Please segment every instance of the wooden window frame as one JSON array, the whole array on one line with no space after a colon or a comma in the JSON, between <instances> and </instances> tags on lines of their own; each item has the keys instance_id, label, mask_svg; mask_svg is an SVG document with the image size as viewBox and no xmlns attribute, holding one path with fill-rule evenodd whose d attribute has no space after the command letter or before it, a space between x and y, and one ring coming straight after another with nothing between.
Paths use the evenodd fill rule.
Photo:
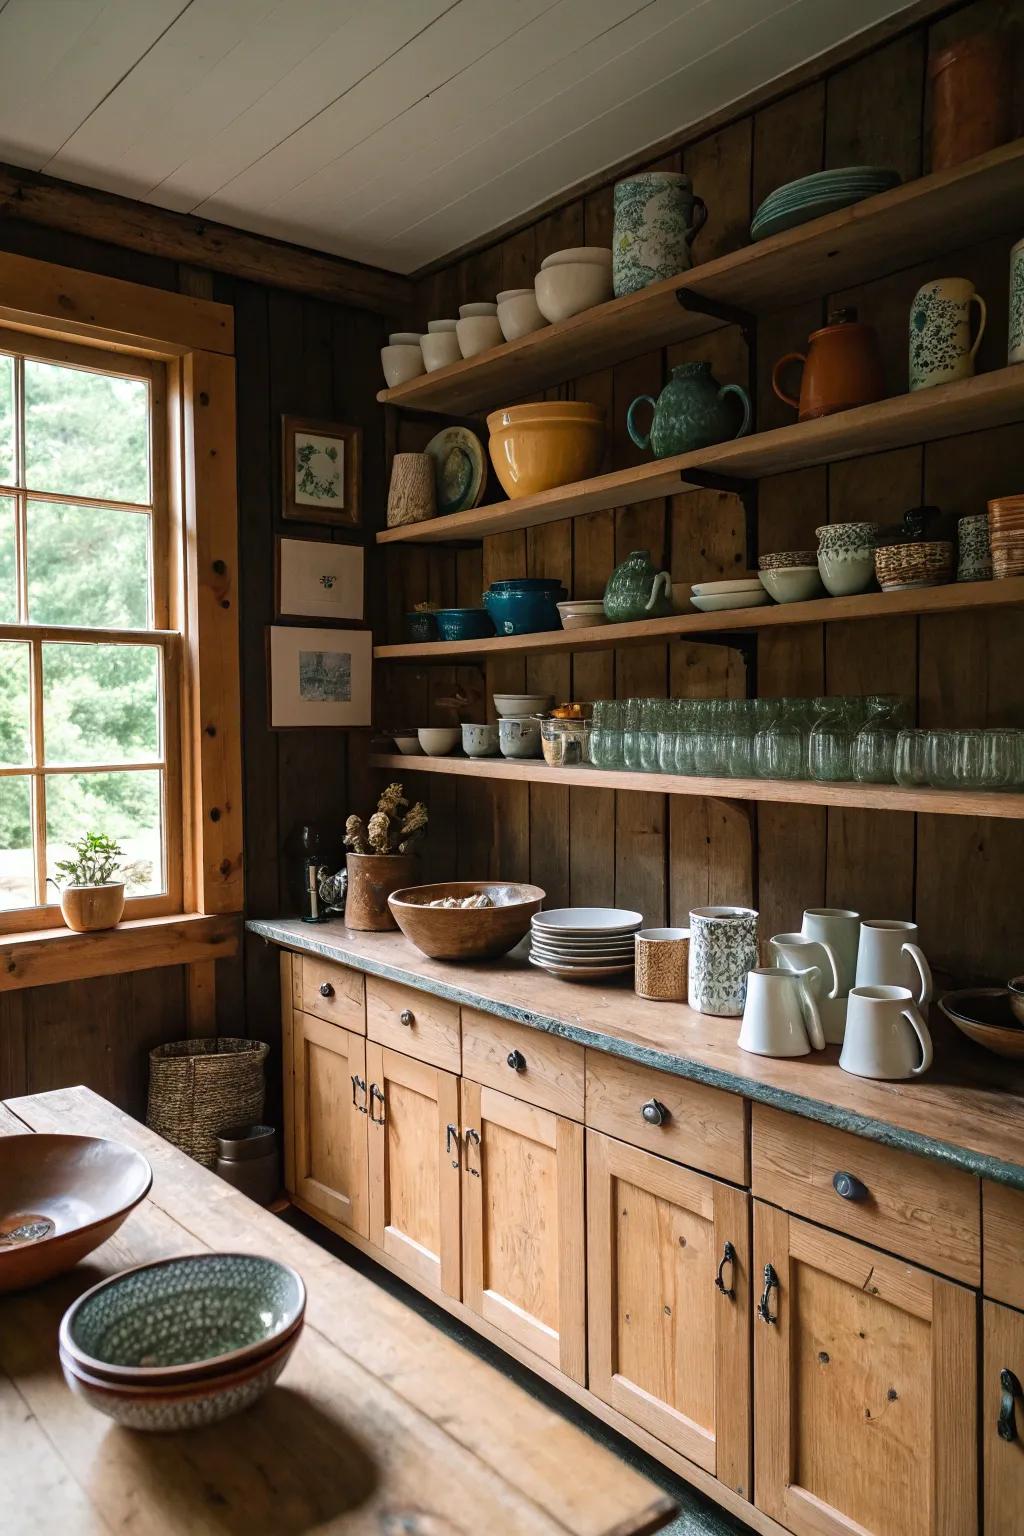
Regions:
<instances>
[{"instance_id":1,"label":"wooden window frame","mask_svg":"<svg viewBox=\"0 0 1024 1536\"><path fill-rule=\"evenodd\" d=\"M111 364L110 352L160 365L165 384L167 485L166 550L154 549L154 566L167 572L167 657L174 657L165 674L177 704L181 793L181 896L175 911L121 926L116 944L105 934L77 936L60 929L0 935L0 988L107 973L107 964L95 952L97 944L111 944L110 971L120 968L126 948L145 954L147 965L186 963L235 951L238 924L202 923L199 918L239 914L243 909L242 778L238 629L237 532L233 310L229 306L0 252L0 325L20 339L22 349L60 361L61 349L92 347ZM25 945L63 940L88 958L61 965L49 979L32 964ZM208 976L190 975L190 991L212 997ZM154 931L126 945L124 936L136 927ZM176 757L168 741L167 761Z\"/></svg>"}]
</instances>

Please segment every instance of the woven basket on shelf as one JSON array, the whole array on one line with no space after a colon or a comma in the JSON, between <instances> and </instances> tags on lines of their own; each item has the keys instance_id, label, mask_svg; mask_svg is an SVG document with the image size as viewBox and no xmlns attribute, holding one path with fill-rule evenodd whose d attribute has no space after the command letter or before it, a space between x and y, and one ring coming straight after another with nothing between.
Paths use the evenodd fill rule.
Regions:
<instances>
[{"instance_id":1,"label":"woven basket on shelf","mask_svg":"<svg viewBox=\"0 0 1024 1536\"><path fill-rule=\"evenodd\" d=\"M265 1095L264 1068L269 1049L267 1043L243 1038L221 1037L170 1042L151 1050L147 1120L148 1126L204 1166L213 1167L217 1153L216 1134L230 1126L256 1123L262 1119Z\"/></svg>"},{"instance_id":2,"label":"woven basket on shelf","mask_svg":"<svg viewBox=\"0 0 1024 1536\"><path fill-rule=\"evenodd\" d=\"M952 581L955 571L954 546L951 541L932 540L877 547L875 553L876 574L883 591L909 587L940 585Z\"/></svg>"}]
</instances>

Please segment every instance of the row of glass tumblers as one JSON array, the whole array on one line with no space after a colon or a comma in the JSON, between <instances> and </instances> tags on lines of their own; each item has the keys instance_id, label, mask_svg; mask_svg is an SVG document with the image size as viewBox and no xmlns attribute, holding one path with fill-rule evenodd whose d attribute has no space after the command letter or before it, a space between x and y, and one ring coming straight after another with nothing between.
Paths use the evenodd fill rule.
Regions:
<instances>
[{"instance_id":1,"label":"row of glass tumblers","mask_svg":"<svg viewBox=\"0 0 1024 1536\"><path fill-rule=\"evenodd\" d=\"M911 701L895 695L798 698L601 700L594 704L589 747L594 766L697 776L912 784L951 788L1024 788L1024 731L923 732L908 729Z\"/></svg>"}]
</instances>

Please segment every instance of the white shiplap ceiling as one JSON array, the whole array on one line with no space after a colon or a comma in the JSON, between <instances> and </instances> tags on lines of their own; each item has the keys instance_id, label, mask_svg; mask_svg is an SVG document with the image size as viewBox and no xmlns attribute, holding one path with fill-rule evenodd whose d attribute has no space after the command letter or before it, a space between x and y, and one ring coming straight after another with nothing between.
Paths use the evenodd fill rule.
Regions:
<instances>
[{"instance_id":1,"label":"white shiplap ceiling","mask_svg":"<svg viewBox=\"0 0 1024 1536\"><path fill-rule=\"evenodd\" d=\"M695 122L907 4L905 0L284 0L0 0L0 160L407 273L484 234L577 182Z\"/></svg>"}]
</instances>

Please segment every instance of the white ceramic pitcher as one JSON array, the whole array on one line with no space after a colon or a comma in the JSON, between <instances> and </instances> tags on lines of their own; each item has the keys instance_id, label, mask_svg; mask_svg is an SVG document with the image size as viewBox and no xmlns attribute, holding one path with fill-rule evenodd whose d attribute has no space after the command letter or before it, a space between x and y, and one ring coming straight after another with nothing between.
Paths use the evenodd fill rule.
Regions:
<instances>
[{"instance_id":1,"label":"white ceramic pitcher","mask_svg":"<svg viewBox=\"0 0 1024 1536\"><path fill-rule=\"evenodd\" d=\"M860 924L860 913L845 909L823 907L804 910L801 928L802 935L821 944L829 958L836 984L836 994L842 996L849 992L855 982Z\"/></svg>"},{"instance_id":2,"label":"white ceramic pitcher","mask_svg":"<svg viewBox=\"0 0 1024 1536\"><path fill-rule=\"evenodd\" d=\"M932 1041L926 1024L914 1003L910 990L904 987L873 985L853 988L849 997L845 1038L839 1066L851 1074L879 1080L898 1080L918 1076L927 1070L933 1060Z\"/></svg>"},{"instance_id":3,"label":"white ceramic pitcher","mask_svg":"<svg viewBox=\"0 0 1024 1536\"><path fill-rule=\"evenodd\" d=\"M855 982L858 987L874 985L906 987L917 994L915 1000L918 1007L923 1007L931 1001L933 989L932 973L926 957L917 943L918 927L912 921L872 919L861 923Z\"/></svg>"},{"instance_id":4,"label":"white ceramic pitcher","mask_svg":"<svg viewBox=\"0 0 1024 1536\"><path fill-rule=\"evenodd\" d=\"M801 933L784 933L772 937L769 944L772 963L798 972L812 966L820 972L820 981L810 983L817 1001L825 1040L828 1044L842 1044L844 1038L847 1006L847 996L839 993L839 978L836 971L835 955L831 946L806 937Z\"/></svg>"},{"instance_id":5,"label":"white ceramic pitcher","mask_svg":"<svg viewBox=\"0 0 1024 1536\"><path fill-rule=\"evenodd\" d=\"M753 968L748 974L746 998L738 1044L745 1051L775 1057L795 1057L809 1054L812 1049L823 1050L825 1042L813 984L821 979L816 966L799 971L773 966Z\"/></svg>"}]
</instances>

